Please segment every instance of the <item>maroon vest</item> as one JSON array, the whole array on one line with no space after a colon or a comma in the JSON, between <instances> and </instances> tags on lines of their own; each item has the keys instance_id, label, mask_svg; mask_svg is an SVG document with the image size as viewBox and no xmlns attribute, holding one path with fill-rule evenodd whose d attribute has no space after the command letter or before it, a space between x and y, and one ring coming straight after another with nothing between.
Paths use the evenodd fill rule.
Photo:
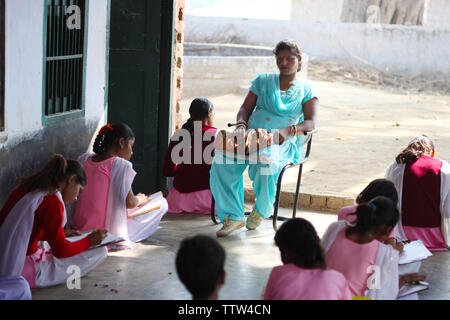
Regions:
<instances>
[{"instance_id":1,"label":"maroon vest","mask_svg":"<svg viewBox=\"0 0 450 320\"><path fill-rule=\"evenodd\" d=\"M440 172L442 165L442 161L427 156L423 156L412 163L406 164L404 172L402 200L402 222L403 226L427 228L441 227L440 200L440 188L441 184L440 177Z\"/></svg>"}]
</instances>

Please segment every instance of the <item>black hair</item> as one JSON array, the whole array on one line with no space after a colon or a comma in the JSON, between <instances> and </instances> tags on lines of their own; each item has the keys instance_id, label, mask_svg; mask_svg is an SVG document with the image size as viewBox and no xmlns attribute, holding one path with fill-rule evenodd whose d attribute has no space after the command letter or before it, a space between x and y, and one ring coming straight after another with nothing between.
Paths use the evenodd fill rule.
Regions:
<instances>
[{"instance_id":1,"label":"black hair","mask_svg":"<svg viewBox=\"0 0 450 320\"><path fill-rule=\"evenodd\" d=\"M407 163L412 163L422 156L428 154L432 154L435 150L434 144L428 137L424 136L419 136L414 138L410 141L408 145L401 153L397 155L395 160L398 164Z\"/></svg>"},{"instance_id":2,"label":"black hair","mask_svg":"<svg viewBox=\"0 0 450 320\"><path fill-rule=\"evenodd\" d=\"M75 182L79 184L83 187L85 187L87 183L87 178L83 167L79 161L70 159L67 162L66 177L71 175L75 175Z\"/></svg>"},{"instance_id":3,"label":"black hair","mask_svg":"<svg viewBox=\"0 0 450 320\"><path fill-rule=\"evenodd\" d=\"M299 267L307 269L318 269L326 270L326 265L325 256L320 243L320 240L312 224L308 221L302 218L293 218L283 223L275 235L275 242L280 251L284 250L290 252L294 257L293 263Z\"/></svg>"},{"instance_id":4,"label":"black hair","mask_svg":"<svg viewBox=\"0 0 450 320\"><path fill-rule=\"evenodd\" d=\"M187 238L182 241L176 257L176 268L180 280L190 292L194 299L208 299L214 292L217 286L220 277L224 272L224 267L226 255L224 248L214 239L208 236L202 235L198 235L193 237Z\"/></svg>"},{"instance_id":5,"label":"black hair","mask_svg":"<svg viewBox=\"0 0 450 320\"><path fill-rule=\"evenodd\" d=\"M123 123L118 123L111 125L107 125L102 128L96 138L93 147L93 151L97 154L102 154L108 150L113 144L117 139L124 138L127 144L130 139L134 139L135 137L133 130L127 125Z\"/></svg>"},{"instance_id":6,"label":"black hair","mask_svg":"<svg viewBox=\"0 0 450 320\"><path fill-rule=\"evenodd\" d=\"M286 50L293 54L298 58L302 58L302 54L300 46L295 40L291 39L284 39L278 43L272 53L276 56L282 51ZM298 72L301 71L302 67L302 61L300 61L299 65Z\"/></svg>"},{"instance_id":7,"label":"black hair","mask_svg":"<svg viewBox=\"0 0 450 320\"><path fill-rule=\"evenodd\" d=\"M37 190L51 193L58 189L61 182L63 182L69 175L75 175L77 184L82 184L83 188L86 184L86 176L82 165L77 160L67 160L60 154L55 154L40 171L26 178L21 179L19 182L19 186L24 187L28 193Z\"/></svg>"},{"instance_id":8,"label":"black hair","mask_svg":"<svg viewBox=\"0 0 450 320\"><path fill-rule=\"evenodd\" d=\"M398 201L398 194L394 184L392 181L385 179L375 179L367 185L365 189L357 196L356 201L357 204L366 203L378 196L382 196L386 197L390 199L397 205Z\"/></svg>"},{"instance_id":9,"label":"black hair","mask_svg":"<svg viewBox=\"0 0 450 320\"><path fill-rule=\"evenodd\" d=\"M382 196L378 196L373 199L367 203L363 203L358 205L356 213L357 218L355 226L348 228L352 231L362 234L371 231L375 230L381 226L395 227L399 219L399 212L395 203L390 199L386 197Z\"/></svg>"},{"instance_id":10,"label":"black hair","mask_svg":"<svg viewBox=\"0 0 450 320\"><path fill-rule=\"evenodd\" d=\"M187 130L192 133L194 130L194 121L202 121L208 117L209 111L213 111L214 107L212 103L206 98L197 98L192 101L189 109L189 113L191 117L183 124L182 128Z\"/></svg>"}]
</instances>

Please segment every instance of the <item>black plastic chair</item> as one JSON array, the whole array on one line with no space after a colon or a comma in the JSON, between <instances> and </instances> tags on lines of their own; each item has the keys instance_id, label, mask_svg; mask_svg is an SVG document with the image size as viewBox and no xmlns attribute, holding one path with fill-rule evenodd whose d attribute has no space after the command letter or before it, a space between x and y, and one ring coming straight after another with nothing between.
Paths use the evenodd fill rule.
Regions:
<instances>
[{"instance_id":1,"label":"black plastic chair","mask_svg":"<svg viewBox=\"0 0 450 320\"><path fill-rule=\"evenodd\" d=\"M273 218L273 228L276 232L277 228L277 221L284 221L290 218L283 217L279 217L278 214L279 201L283 175L287 169L293 168L298 166L299 168L294 204L292 218L296 217L297 206L298 202L300 186L302 173L303 165L308 159L310 154L312 141L312 135L319 130L315 129L304 133L307 137L306 143L306 149L305 156L300 160L298 164L294 164L292 163L285 166L281 171L278 178L277 183L277 187L276 196L274 204L274 214L269 218ZM211 212L211 218L214 223L219 224L216 219L215 210L215 201L212 195ZM245 215L251 214L250 212L246 212ZM228 124L229 128L233 124Z\"/></svg>"}]
</instances>

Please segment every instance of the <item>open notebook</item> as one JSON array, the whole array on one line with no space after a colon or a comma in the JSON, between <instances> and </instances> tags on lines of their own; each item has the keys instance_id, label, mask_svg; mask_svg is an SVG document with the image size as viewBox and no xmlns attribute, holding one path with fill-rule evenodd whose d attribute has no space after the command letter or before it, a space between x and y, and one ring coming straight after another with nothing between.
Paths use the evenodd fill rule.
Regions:
<instances>
[{"instance_id":1,"label":"open notebook","mask_svg":"<svg viewBox=\"0 0 450 320\"><path fill-rule=\"evenodd\" d=\"M416 284L410 283L408 283L404 284L400 289L397 297L399 298L403 297L416 293L423 291L428 289L429 287L428 283L422 281Z\"/></svg>"},{"instance_id":2,"label":"open notebook","mask_svg":"<svg viewBox=\"0 0 450 320\"><path fill-rule=\"evenodd\" d=\"M93 248L97 248L103 246L112 244L123 241L124 239L120 237L118 237L108 232L107 235L103 241L99 244L95 246L90 247ZM82 239L86 237L94 231L89 231L79 236L75 236L67 237L66 239L69 241L74 242Z\"/></svg>"},{"instance_id":3,"label":"open notebook","mask_svg":"<svg viewBox=\"0 0 450 320\"><path fill-rule=\"evenodd\" d=\"M155 211L161 208L162 204L163 196L162 192L158 192L149 196L149 201L138 207L127 211L128 219L141 215Z\"/></svg>"},{"instance_id":4,"label":"open notebook","mask_svg":"<svg viewBox=\"0 0 450 320\"><path fill-rule=\"evenodd\" d=\"M425 259L432 255L432 254L425 246L422 241L418 240L405 244L404 247L403 252L400 254L399 259L399 264L405 264L417 261L420 261Z\"/></svg>"}]
</instances>

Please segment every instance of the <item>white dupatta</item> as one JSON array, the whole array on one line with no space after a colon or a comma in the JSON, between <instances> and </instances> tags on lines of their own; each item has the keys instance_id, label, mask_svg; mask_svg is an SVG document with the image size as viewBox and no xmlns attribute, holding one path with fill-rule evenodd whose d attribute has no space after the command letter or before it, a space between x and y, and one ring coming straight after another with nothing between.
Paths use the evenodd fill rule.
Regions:
<instances>
[{"instance_id":1,"label":"white dupatta","mask_svg":"<svg viewBox=\"0 0 450 320\"><path fill-rule=\"evenodd\" d=\"M399 213L399 219L394 231L395 238L400 241L404 241L408 240L403 230L401 213L402 211L402 200L403 178L404 174L405 164L398 164L394 161L388 168L385 175L385 179L389 180L393 182L398 194L398 201L397 206Z\"/></svg>"},{"instance_id":2,"label":"white dupatta","mask_svg":"<svg viewBox=\"0 0 450 320\"><path fill-rule=\"evenodd\" d=\"M47 193L43 192L30 192L21 199L16 204L9 213L0 229L0 278L12 275L20 275L22 272L26 256L28 246L34 222L35 212L42 202Z\"/></svg>"},{"instance_id":3,"label":"white dupatta","mask_svg":"<svg viewBox=\"0 0 450 320\"><path fill-rule=\"evenodd\" d=\"M442 161L442 165L440 173L441 177L441 188L440 192L441 192L440 202L441 222L441 231L446 245L450 250L450 165L446 161Z\"/></svg>"},{"instance_id":4,"label":"white dupatta","mask_svg":"<svg viewBox=\"0 0 450 320\"><path fill-rule=\"evenodd\" d=\"M441 185L440 192L440 202L441 224L441 230L446 246L450 248L450 165L445 161L439 160L443 163L440 172L440 181ZM395 236L400 240L408 240L404 232L401 221L402 203L403 179L405 164L398 164L394 161L388 168L386 173L385 178L393 182L397 190L399 199L398 204L398 209L400 213L400 218L395 230Z\"/></svg>"},{"instance_id":5,"label":"white dupatta","mask_svg":"<svg viewBox=\"0 0 450 320\"><path fill-rule=\"evenodd\" d=\"M399 258L398 251L394 250L392 246L383 244L380 241L375 264L379 269L374 272L379 272L380 278L379 287L371 289L367 289L365 292L365 296L373 300L395 300L398 294L399 288L398 262ZM323 236L321 242L324 251L327 252L335 240L339 232L350 225L347 221L341 220L331 224Z\"/></svg>"},{"instance_id":6,"label":"white dupatta","mask_svg":"<svg viewBox=\"0 0 450 320\"><path fill-rule=\"evenodd\" d=\"M105 229L112 234L113 234L126 240L119 245L130 248L134 246L134 243L130 240L128 235L127 216L126 198L131 188L136 173L132 167L132 163L120 157L116 157L111 170L109 190L107 204L105 224ZM82 155L78 159L78 161L84 164L92 154L87 153Z\"/></svg>"}]
</instances>

